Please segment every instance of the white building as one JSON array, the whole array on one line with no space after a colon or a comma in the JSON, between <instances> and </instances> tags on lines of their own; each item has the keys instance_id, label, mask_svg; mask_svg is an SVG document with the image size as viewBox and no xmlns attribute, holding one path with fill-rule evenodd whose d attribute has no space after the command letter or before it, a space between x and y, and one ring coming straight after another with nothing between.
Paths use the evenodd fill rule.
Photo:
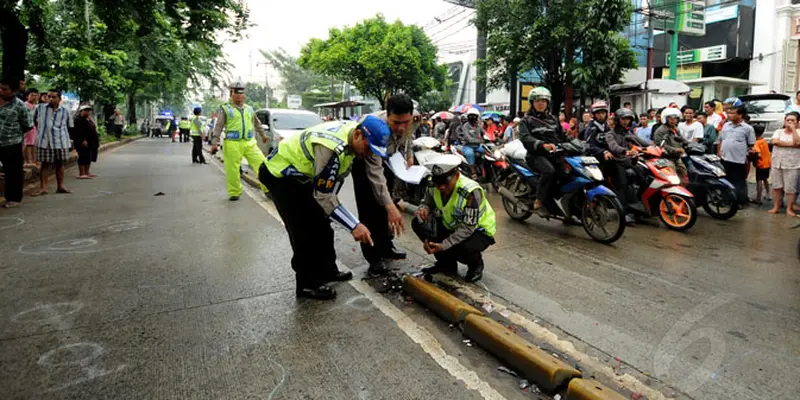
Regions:
<instances>
[{"instance_id":1,"label":"white building","mask_svg":"<svg viewBox=\"0 0 800 400\"><path fill-rule=\"evenodd\" d=\"M758 0L756 4L754 46L753 57L750 68L750 80L766 82L766 85L758 86L753 88L753 93L767 93L772 90L792 95L798 90L798 76L797 72L798 54L797 50L800 39L800 0Z\"/></svg>"}]
</instances>

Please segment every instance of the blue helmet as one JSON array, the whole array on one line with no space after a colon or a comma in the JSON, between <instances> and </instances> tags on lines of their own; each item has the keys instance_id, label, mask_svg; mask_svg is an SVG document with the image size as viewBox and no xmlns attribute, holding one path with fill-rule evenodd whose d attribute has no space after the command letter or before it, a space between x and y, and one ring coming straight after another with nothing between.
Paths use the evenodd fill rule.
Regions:
<instances>
[{"instance_id":1,"label":"blue helmet","mask_svg":"<svg viewBox=\"0 0 800 400\"><path fill-rule=\"evenodd\" d=\"M366 115L361 119L359 124L367 139L373 152L383 158L387 158L387 152L386 147L390 138L391 132L387 123L377 116L371 115Z\"/></svg>"},{"instance_id":2,"label":"blue helmet","mask_svg":"<svg viewBox=\"0 0 800 400\"><path fill-rule=\"evenodd\" d=\"M733 107L738 107L742 105L742 104L741 100L737 97L732 97L725 99L723 102L723 104L729 104Z\"/></svg>"},{"instance_id":3,"label":"blue helmet","mask_svg":"<svg viewBox=\"0 0 800 400\"><path fill-rule=\"evenodd\" d=\"M196 115L198 115L202 113L202 111L201 107L196 107L193 109L193 113Z\"/></svg>"}]
</instances>

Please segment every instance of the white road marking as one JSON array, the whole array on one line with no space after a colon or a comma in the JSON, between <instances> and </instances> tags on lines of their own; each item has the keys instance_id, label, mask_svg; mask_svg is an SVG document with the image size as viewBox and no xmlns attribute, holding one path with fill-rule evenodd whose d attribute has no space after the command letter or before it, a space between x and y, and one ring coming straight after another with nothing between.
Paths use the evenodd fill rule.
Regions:
<instances>
[{"instance_id":1,"label":"white road marking","mask_svg":"<svg viewBox=\"0 0 800 400\"><path fill-rule=\"evenodd\" d=\"M393 320L404 333L416 343L441 367L457 379L463 382L467 388L479 392L484 399L500 400L505 398L474 372L466 367L456 358L447 354L436 338L426 329L416 323L366 283L360 280L353 280L348 282L353 288L367 298L384 314ZM266 200L261 192L253 190L249 185L243 185L244 191L251 198L274 218L283 225L282 221L273 203ZM345 271L352 271L346 266L337 260L339 268ZM224 171L218 162L212 162L220 171Z\"/></svg>"}]
</instances>

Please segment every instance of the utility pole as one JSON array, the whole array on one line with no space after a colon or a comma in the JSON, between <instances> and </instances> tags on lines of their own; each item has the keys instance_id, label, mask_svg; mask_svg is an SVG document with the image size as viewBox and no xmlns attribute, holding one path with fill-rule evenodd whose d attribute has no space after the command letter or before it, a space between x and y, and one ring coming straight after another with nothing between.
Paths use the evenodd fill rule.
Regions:
<instances>
[{"instance_id":1,"label":"utility pole","mask_svg":"<svg viewBox=\"0 0 800 400\"><path fill-rule=\"evenodd\" d=\"M645 109L651 109L651 95L649 91L649 82L653 77L654 51L654 36L653 13L652 3L648 0L647 19L648 17L648 38L647 61L647 68L645 86Z\"/></svg>"},{"instance_id":2,"label":"utility pole","mask_svg":"<svg viewBox=\"0 0 800 400\"><path fill-rule=\"evenodd\" d=\"M269 61L264 61L266 62L258 62L257 65L265 65L265 108L269 108L270 104L270 90L268 77L269 73L269 66L273 64Z\"/></svg>"},{"instance_id":3,"label":"utility pole","mask_svg":"<svg viewBox=\"0 0 800 400\"><path fill-rule=\"evenodd\" d=\"M681 2L675 5L675 13L670 46L670 63L669 61L670 77L673 80L678 80L677 73L677 66L678 62L677 58L679 43L678 37L682 19L680 15L682 13L681 6Z\"/></svg>"}]
</instances>

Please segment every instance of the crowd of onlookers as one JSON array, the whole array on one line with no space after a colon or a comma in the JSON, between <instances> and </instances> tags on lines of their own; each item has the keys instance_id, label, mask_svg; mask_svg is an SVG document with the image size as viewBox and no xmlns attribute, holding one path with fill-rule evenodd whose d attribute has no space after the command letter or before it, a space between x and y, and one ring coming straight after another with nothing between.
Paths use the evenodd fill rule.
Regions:
<instances>
[{"instance_id":1,"label":"crowd of onlookers","mask_svg":"<svg viewBox=\"0 0 800 400\"><path fill-rule=\"evenodd\" d=\"M96 123L92 116L93 110L91 105L81 104L75 112L62 104L62 93L55 88L41 93L35 88L26 89L24 81L16 78L3 78L0 82L0 163L3 169L3 193L6 200L2 208L13 208L19 206L23 196L23 188L26 168L39 169L40 186L33 196L49 194L48 182L49 172L54 171L56 178L56 193L72 193L64 184L65 163L69 160L72 148L76 151L79 170L78 179L91 179L97 176L89 171L91 163L96 161L100 142Z\"/></svg>"}]
</instances>

